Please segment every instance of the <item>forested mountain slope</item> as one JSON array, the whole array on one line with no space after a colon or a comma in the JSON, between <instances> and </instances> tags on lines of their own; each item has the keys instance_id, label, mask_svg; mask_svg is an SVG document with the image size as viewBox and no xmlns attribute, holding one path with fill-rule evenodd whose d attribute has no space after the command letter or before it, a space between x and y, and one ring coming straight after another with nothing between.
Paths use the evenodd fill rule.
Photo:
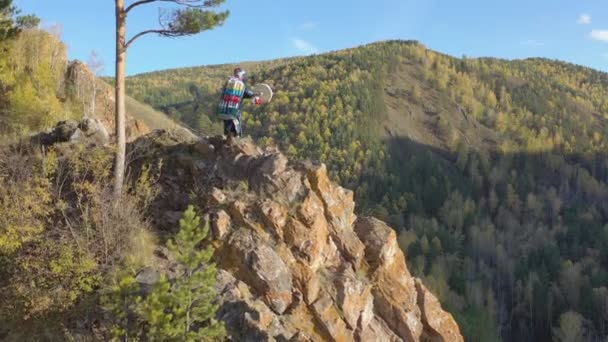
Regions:
<instances>
[{"instance_id":1,"label":"forested mountain slope","mask_svg":"<svg viewBox=\"0 0 608 342\"><path fill-rule=\"evenodd\" d=\"M413 273L421 278L455 316L468 341L537 341L560 337L567 332L586 340L604 340L608 333L608 161L606 157L608 105L608 74L562 62L540 59L510 61L494 59L459 59L434 52L415 42L390 41L312 57L246 64L256 81L271 83L276 92L272 103L259 108L248 108L244 114L245 131L262 144L276 144L292 158L312 158L327 163L333 177L346 187L355 190L359 213L372 213L397 228L400 243ZM217 133L218 126L212 115L221 85L233 65L161 71L128 78L129 94L200 130Z\"/></svg>"}]
</instances>

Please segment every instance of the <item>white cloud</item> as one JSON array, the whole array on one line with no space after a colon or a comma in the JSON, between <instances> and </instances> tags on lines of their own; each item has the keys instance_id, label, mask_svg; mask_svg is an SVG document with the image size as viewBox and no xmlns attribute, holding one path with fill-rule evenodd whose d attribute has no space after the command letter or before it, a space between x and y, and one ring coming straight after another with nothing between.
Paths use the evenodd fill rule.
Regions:
<instances>
[{"instance_id":1,"label":"white cloud","mask_svg":"<svg viewBox=\"0 0 608 342\"><path fill-rule=\"evenodd\" d=\"M588 14L581 14L578 19L577 22L578 24L585 25L591 24L592 20L591 16Z\"/></svg>"},{"instance_id":2,"label":"white cloud","mask_svg":"<svg viewBox=\"0 0 608 342\"><path fill-rule=\"evenodd\" d=\"M308 22L302 23L299 27L300 30L309 31L316 29L318 27L318 23L317 22L309 21Z\"/></svg>"},{"instance_id":3,"label":"white cloud","mask_svg":"<svg viewBox=\"0 0 608 342\"><path fill-rule=\"evenodd\" d=\"M312 44L311 43L301 39L295 38L292 41L293 46L297 49L302 53L307 54L314 54L318 53L318 48L316 47Z\"/></svg>"},{"instance_id":4,"label":"white cloud","mask_svg":"<svg viewBox=\"0 0 608 342\"><path fill-rule=\"evenodd\" d=\"M529 40L522 41L521 44L526 46L533 47L541 47L545 45L544 42L541 42L533 39L529 39Z\"/></svg>"},{"instance_id":5,"label":"white cloud","mask_svg":"<svg viewBox=\"0 0 608 342\"><path fill-rule=\"evenodd\" d=\"M590 34L590 37L595 40L606 42L608 42L608 30L592 30Z\"/></svg>"}]
</instances>

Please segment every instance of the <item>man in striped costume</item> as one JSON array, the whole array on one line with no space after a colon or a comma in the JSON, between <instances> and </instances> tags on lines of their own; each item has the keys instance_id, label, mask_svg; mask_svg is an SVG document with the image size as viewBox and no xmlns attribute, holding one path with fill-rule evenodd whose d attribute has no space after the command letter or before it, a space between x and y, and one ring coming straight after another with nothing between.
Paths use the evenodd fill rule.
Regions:
<instances>
[{"instance_id":1,"label":"man in striped costume","mask_svg":"<svg viewBox=\"0 0 608 342\"><path fill-rule=\"evenodd\" d=\"M256 93L247 87L245 83L245 71L240 68L236 68L233 75L226 83L224 87L218 108L218 117L224 120L224 134L229 138L236 136L240 137L242 135L241 110L243 100L247 98L253 98L254 104L257 105L262 104Z\"/></svg>"}]
</instances>

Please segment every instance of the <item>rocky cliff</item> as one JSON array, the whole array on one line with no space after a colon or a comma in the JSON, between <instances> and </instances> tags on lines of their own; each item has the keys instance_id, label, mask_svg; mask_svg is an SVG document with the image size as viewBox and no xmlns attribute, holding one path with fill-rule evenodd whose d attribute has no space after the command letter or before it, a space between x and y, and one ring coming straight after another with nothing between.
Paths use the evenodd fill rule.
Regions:
<instances>
[{"instance_id":1,"label":"rocky cliff","mask_svg":"<svg viewBox=\"0 0 608 342\"><path fill-rule=\"evenodd\" d=\"M93 118L100 121L111 135L114 135L115 119L115 99L114 88L98 78L81 62L76 60L68 66L66 78L75 96L82 102L83 116L87 118ZM128 139L134 139L145 134L150 132L150 128L141 120L135 118L133 112L128 110L126 120L126 132Z\"/></svg>"},{"instance_id":2,"label":"rocky cliff","mask_svg":"<svg viewBox=\"0 0 608 342\"><path fill-rule=\"evenodd\" d=\"M463 341L459 329L452 316L443 310L435 296L427 290L421 281L411 276L393 230L381 221L368 217L357 217L354 212L353 192L336 185L330 180L325 165L307 162L291 163L276 149L262 150L246 139L228 143L218 138L196 139L184 134L157 131L130 144L130 154L137 163L149 163L163 158L163 167L159 181L161 192L154 205L153 224L161 231L169 232L175 227L180 211L192 202L208 215L212 233L208 242L216 246L215 260L219 269L218 289L221 306L219 314L234 341ZM169 272L172 263L163 251L158 250L158 272ZM146 276L142 273L139 278L143 282Z\"/></svg>"}]
</instances>

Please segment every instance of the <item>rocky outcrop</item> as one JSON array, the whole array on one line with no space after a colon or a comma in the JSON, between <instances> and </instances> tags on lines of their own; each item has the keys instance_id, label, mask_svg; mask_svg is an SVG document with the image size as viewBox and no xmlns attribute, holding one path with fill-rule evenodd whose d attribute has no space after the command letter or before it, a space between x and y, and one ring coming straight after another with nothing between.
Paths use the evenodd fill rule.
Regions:
<instances>
[{"instance_id":1,"label":"rocky outcrop","mask_svg":"<svg viewBox=\"0 0 608 342\"><path fill-rule=\"evenodd\" d=\"M108 132L104 125L97 119L86 118L81 121L68 120L57 123L55 127L49 131L40 133L30 138L30 141L37 145L49 146L54 144L67 142L103 146L110 142L110 137Z\"/></svg>"},{"instance_id":2,"label":"rocky outcrop","mask_svg":"<svg viewBox=\"0 0 608 342\"><path fill-rule=\"evenodd\" d=\"M355 216L353 193L331 182L324 164L291 163L276 149L262 150L246 139L226 143L220 138L182 141L172 132L156 132L135 142L129 147L136 160L146 164L161 157L166 167L159 182L161 190L154 224L160 229L171 230L176 226L167 223L162 213L180 211L193 201L210 220L210 243L216 247L215 260L220 270L218 280L218 294L221 305L217 316L225 323L233 341L463 341L458 327L451 315L443 310L437 300L420 281L411 276L393 230L378 219Z\"/></svg>"},{"instance_id":3,"label":"rocky outcrop","mask_svg":"<svg viewBox=\"0 0 608 342\"><path fill-rule=\"evenodd\" d=\"M83 107L83 116L95 119L104 126L111 135L114 135L115 119L115 99L114 88L107 84L92 73L84 63L77 60L70 63L67 70L66 80L70 85L77 98L81 99ZM143 121L135 119L128 111L126 114L126 135L129 140L134 139L150 132L150 130Z\"/></svg>"},{"instance_id":4,"label":"rocky outcrop","mask_svg":"<svg viewBox=\"0 0 608 342\"><path fill-rule=\"evenodd\" d=\"M429 340L435 341L448 340L457 340L460 338L459 329L452 317L442 309L440 304L436 297L430 292L426 288L419 279L416 279L416 286L418 294L418 304L421 309L423 323L426 330L426 335L430 337Z\"/></svg>"}]
</instances>

